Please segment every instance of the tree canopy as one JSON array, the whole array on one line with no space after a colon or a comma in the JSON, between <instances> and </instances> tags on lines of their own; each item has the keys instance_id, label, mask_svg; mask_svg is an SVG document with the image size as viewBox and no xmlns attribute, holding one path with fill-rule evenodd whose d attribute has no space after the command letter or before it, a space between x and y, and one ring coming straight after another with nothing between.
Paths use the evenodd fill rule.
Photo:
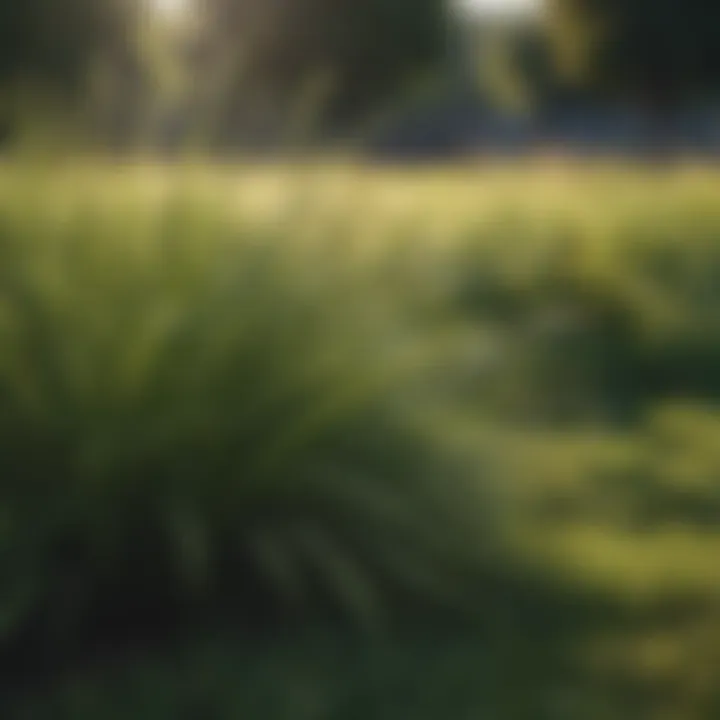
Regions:
<instances>
[{"instance_id":1,"label":"tree canopy","mask_svg":"<svg viewBox=\"0 0 720 720\"><path fill-rule=\"evenodd\" d=\"M101 55L120 54L127 49L129 18L134 2L129 0L24 0L0 3L0 90L27 82L49 89L71 92L80 88L92 63Z\"/></svg>"},{"instance_id":2,"label":"tree canopy","mask_svg":"<svg viewBox=\"0 0 720 720\"><path fill-rule=\"evenodd\" d=\"M247 106L247 98L261 96L270 103L293 102L308 83L321 79L329 81L330 89L323 110L334 123L343 123L357 119L386 102L415 77L436 68L444 57L447 31L444 0L247 0L209 0L205 5L209 13L206 40L215 51L224 50L226 56L234 52L239 60L237 81L232 91L238 104Z\"/></svg>"},{"instance_id":3,"label":"tree canopy","mask_svg":"<svg viewBox=\"0 0 720 720\"><path fill-rule=\"evenodd\" d=\"M548 0L547 14L549 34L559 68L565 77L577 85L612 96L630 98L657 109L669 109L697 97L716 93L720 83L720 6L712 0Z\"/></svg>"},{"instance_id":4,"label":"tree canopy","mask_svg":"<svg viewBox=\"0 0 720 720\"><path fill-rule=\"evenodd\" d=\"M136 0L13 0L0 3L0 137L11 140L27 120L56 128L58 121L69 113L76 119L82 116L94 128L100 117L94 104L98 102L105 105L102 122L129 127L128 117L142 73L135 32L142 5ZM100 78L100 97L94 98L93 75Z\"/></svg>"}]
</instances>

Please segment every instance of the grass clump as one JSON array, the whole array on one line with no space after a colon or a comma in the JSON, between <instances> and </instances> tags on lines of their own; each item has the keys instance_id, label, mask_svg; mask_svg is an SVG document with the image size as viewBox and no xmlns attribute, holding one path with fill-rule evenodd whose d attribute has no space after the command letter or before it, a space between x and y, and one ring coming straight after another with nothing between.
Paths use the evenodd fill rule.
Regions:
<instances>
[{"instance_id":1,"label":"grass clump","mask_svg":"<svg viewBox=\"0 0 720 720\"><path fill-rule=\"evenodd\" d=\"M0 494L0 653L6 659L63 658L84 647L181 628L218 615L252 626L276 627L289 619L339 615L376 626L400 607L454 598L478 567L486 548L483 491L466 459L452 453L433 429L434 412L423 399L428 350L401 322L400 307L382 301L369 274L322 243L293 244L292 228L250 229L219 204L178 195L152 208L116 200L113 206L51 198L39 208L19 185L0 197L0 455L4 458Z\"/></svg>"}]
</instances>

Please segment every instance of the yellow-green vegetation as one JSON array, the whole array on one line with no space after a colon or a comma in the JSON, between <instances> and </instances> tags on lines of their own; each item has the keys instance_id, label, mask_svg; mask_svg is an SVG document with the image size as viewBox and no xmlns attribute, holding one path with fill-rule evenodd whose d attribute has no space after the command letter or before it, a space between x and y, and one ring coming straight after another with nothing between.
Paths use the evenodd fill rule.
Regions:
<instances>
[{"instance_id":1,"label":"yellow-green vegetation","mask_svg":"<svg viewBox=\"0 0 720 720\"><path fill-rule=\"evenodd\" d=\"M718 710L720 614L720 411L720 174L697 165L659 171L555 161L414 171L347 164L220 168L195 165L10 164L0 170L0 654L30 689L9 711L22 718L180 717L356 718L715 718Z\"/></svg>"}]
</instances>

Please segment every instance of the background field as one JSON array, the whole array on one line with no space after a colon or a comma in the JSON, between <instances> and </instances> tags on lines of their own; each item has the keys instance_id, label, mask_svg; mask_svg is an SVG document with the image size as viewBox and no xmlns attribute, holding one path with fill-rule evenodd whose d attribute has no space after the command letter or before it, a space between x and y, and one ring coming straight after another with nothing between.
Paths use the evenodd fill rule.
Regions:
<instances>
[{"instance_id":1,"label":"background field","mask_svg":"<svg viewBox=\"0 0 720 720\"><path fill-rule=\"evenodd\" d=\"M0 168L0 648L8 716L23 718L435 718L713 718L720 710L720 569L720 412L720 174L694 164L655 169L539 159L531 163L407 170L337 163L233 168L78 162L64 164L23 161Z\"/></svg>"}]
</instances>

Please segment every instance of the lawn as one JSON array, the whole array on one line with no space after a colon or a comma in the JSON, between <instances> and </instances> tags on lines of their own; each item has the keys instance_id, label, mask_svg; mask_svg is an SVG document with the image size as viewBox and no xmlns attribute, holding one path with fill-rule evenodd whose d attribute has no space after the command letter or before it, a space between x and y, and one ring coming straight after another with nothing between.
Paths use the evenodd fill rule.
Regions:
<instances>
[{"instance_id":1,"label":"lawn","mask_svg":"<svg viewBox=\"0 0 720 720\"><path fill-rule=\"evenodd\" d=\"M411 169L337 164L229 167L86 162L6 164L0 173L0 649L8 680L7 716L22 718L395 718L715 718L719 706L720 495L720 172L695 165L658 169L546 159L509 165Z\"/></svg>"}]
</instances>

